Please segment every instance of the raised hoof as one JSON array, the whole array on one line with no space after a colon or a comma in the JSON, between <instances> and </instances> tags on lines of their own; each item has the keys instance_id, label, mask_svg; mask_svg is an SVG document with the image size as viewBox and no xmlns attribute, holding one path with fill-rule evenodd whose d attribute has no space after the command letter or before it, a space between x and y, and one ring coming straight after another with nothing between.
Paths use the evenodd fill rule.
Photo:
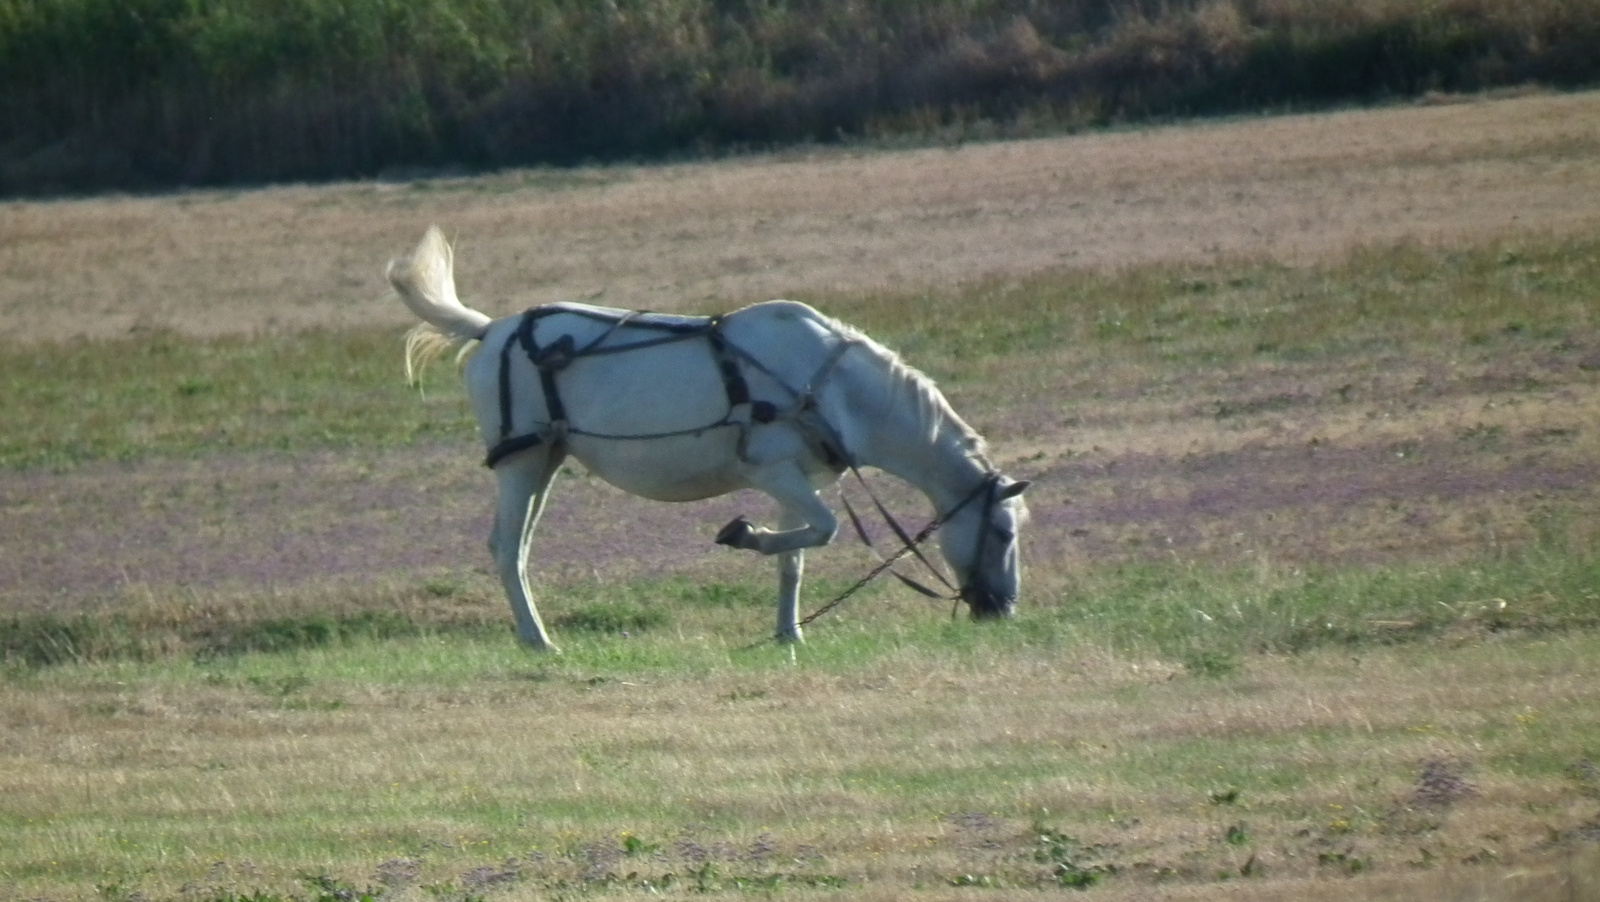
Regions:
<instances>
[{"instance_id":1,"label":"raised hoof","mask_svg":"<svg viewBox=\"0 0 1600 902\"><path fill-rule=\"evenodd\" d=\"M753 528L752 524L741 515L723 527L715 537L715 543L737 548L746 548L746 542Z\"/></svg>"}]
</instances>

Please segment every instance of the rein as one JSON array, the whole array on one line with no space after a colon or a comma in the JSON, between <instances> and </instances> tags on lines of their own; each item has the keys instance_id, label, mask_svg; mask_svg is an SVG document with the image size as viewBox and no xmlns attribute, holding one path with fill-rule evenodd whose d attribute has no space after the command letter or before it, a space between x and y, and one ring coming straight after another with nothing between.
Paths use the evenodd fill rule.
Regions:
<instances>
[{"instance_id":1,"label":"rein","mask_svg":"<svg viewBox=\"0 0 1600 902\"><path fill-rule=\"evenodd\" d=\"M839 605L886 571L917 592L933 599L960 601L960 591L918 548L960 511L985 492L992 499L999 475L988 473L982 482L947 512L937 515L913 537L908 534L872 491L857 468L852 465L850 469L866 490L879 511L901 542L903 546L887 558L882 558L868 536L857 514L841 492L841 497L849 517L861 540L880 560L879 564L838 596L798 622L798 626L808 625ZM915 555L946 587L952 594L944 595L892 569L894 564L909 554Z\"/></svg>"},{"instance_id":2,"label":"rein","mask_svg":"<svg viewBox=\"0 0 1600 902\"><path fill-rule=\"evenodd\" d=\"M872 501L879 513L902 544L902 549L896 554L896 558L904 557L908 552L914 555L949 592L958 593L959 589L923 554L918 546L930 536L941 524L975 496L971 494L948 515L934 518L932 531L926 530L913 539L890 512L873 491L857 467L851 466L851 470ZM882 558L865 529L860 518L846 496L841 491L840 498L857 535L876 557ZM927 597L947 601L951 596L945 596L917 581L892 570L891 574L904 584Z\"/></svg>"}]
</instances>

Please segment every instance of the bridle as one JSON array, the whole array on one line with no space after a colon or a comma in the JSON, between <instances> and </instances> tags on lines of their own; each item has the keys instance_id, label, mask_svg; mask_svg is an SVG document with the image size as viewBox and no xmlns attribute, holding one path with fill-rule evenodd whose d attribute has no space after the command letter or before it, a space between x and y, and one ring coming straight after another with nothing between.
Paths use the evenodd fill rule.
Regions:
<instances>
[{"instance_id":1,"label":"bridle","mask_svg":"<svg viewBox=\"0 0 1600 902\"><path fill-rule=\"evenodd\" d=\"M980 530L978 550L963 586L957 586L921 552L920 546L957 514L980 497L984 497L984 518L985 522L1000 498L1001 476L997 471L987 471L981 482L946 512L937 515L915 535L909 535L872 490L855 466L851 464L850 469L864 488L879 512L901 543L901 548L884 558L876 548L848 498L841 493L841 499L851 522L861 540L880 560L879 564L839 595L798 622L797 627L811 623L842 603L883 573L888 572L910 588L929 598L959 602L963 600L982 561L986 549L988 529ZM914 556L943 584L950 594L944 594L893 569L894 564L909 554Z\"/></svg>"}]
</instances>

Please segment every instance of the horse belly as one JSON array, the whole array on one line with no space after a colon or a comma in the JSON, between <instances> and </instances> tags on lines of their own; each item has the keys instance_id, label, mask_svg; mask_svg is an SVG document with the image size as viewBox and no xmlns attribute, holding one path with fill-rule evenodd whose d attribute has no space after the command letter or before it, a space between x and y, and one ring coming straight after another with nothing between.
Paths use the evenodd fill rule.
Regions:
<instances>
[{"instance_id":1,"label":"horse belly","mask_svg":"<svg viewBox=\"0 0 1600 902\"><path fill-rule=\"evenodd\" d=\"M708 342L698 337L665 345L577 360L558 377L570 424L568 447L573 456L606 481L630 493L657 500L674 501L696 500L722 494L738 487L740 427L731 424L727 390Z\"/></svg>"},{"instance_id":2,"label":"horse belly","mask_svg":"<svg viewBox=\"0 0 1600 902\"><path fill-rule=\"evenodd\" d=\"M724 494L744 486L737 467L737 434L733 427L717 427L700 434L643 439L607 439L573 436L569 441L570 452L593 473L623 491L653 500L678 502L700 500Z\"/></svg>"}]
</instances>

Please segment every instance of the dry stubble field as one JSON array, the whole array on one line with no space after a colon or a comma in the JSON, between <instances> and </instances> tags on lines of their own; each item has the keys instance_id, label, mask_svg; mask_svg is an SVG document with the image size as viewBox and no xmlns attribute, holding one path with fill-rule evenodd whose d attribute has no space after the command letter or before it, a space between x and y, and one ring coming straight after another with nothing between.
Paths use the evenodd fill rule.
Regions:
<instances>
[{"instance_id":1,"label":"dry stubble field","mask_svg":"<svg viewBox=\"0 0 1600 902\"><path fill-rule=\"evenodd\" d=\"M8 205L0 209L0 334L16 339L65 339L163 326L202 335L328 324L405 323L407 314L383 294L381 263L411 245L428 222L439 222L458 243L463 294L491 313L512 312L536 303L575 299L658 310L720 309L761 299L906 289L1070 267L1119 267L1158 262L1256 258L1302 262L1340 257L1356 245L1459 244L1528 229L1559 234L1591 229L1600 174L1592 149L1600 142L1600 99L1584 94L1217 123L1056 139L892 152L821 151L707 164L508 174L480 179L307 187Z\"/></svg>"},{"instance_id":2,"label":"dry stubble field","mask_svg":"<svg viewBox=\"0 0 1600 902\"><path fill-rule=\"evenodd\" d=\"M1065 269L1253 259L1301 266L1342 259L1366 246L1475 247L1520 236L1594 236L1600 223L1600 95L1586 93L1231 122L1024 142L901 151L822 151L717 163L510 174L482 178L0 205L0 338L23 343L166 329L202 336L338 325L406 325L406 315L380 285L381 264L437 221L456 237L463 295L491 313L564 298L666 310L716 310L771 296L818 299L1019 278ZM972 418L1013 474L1036 479L1029 565L1058 588L1073 566L1158 556L1300 564L1462 558L1529 540L1540 508L1598 509L1600 335L1578 341L1417 360L1381 353L1233 367L1154 383L1116 371L1049 374L1009 395L972 387ZM67 472L1 472L0 600L10 609L69 606L127 592L271 585L486 568L487 483L466 436L460 443L349 456L327 452L84 465ZM535 557L540 576L558 582L584 570L737 574L764 581L767 572L705 555L709 535L741 502L675 507L643 505L581 477L561 484ZM857 566L858 552L814 556L822 574ZM624 529L637 547L624 561L595 561L596 549L620 549ZM1594 545L1593 525L1567 524L1566 542ZM985 824L955 825L981 844ZM1350 688L1353 705L1383 704ZM1510 839L1491 854L1515 859Z\"/></svg>"}]
</instances>

